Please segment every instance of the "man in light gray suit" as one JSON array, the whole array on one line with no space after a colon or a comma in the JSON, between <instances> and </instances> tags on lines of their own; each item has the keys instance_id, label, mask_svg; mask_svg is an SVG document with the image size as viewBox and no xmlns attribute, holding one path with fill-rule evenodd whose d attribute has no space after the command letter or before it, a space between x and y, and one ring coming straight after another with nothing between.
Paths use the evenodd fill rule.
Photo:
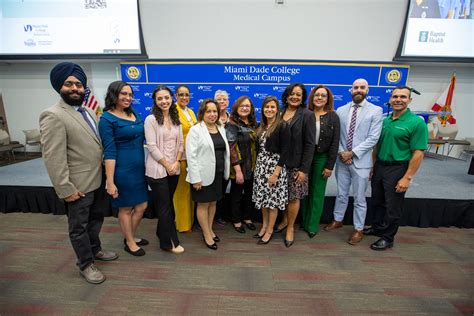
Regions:
<instances>
[{"instance_id":1,"label":"man in light gray suit","mask_svg":"<svg viewBox=\"0 0 474 316\"><path fill-rule=\"evenodd\" d=\"M340 133L339 151L336 163L337 195L334 210L334 221L323 229L329 231L342 227L344 217L348 204L349 192L351 184L354 198L354 211L353 215L354 223L354 230L348 240L349 244L354 245L358 243L362 240L367 207L366 199L365 195L372 166L372 151L378 140L380 135L382 124L382 108L370 103L365 99L369 89L366 79L358 79L353 82L351 90L352 102L338 108L336 112L339 116L341 129Z\"/></svg>"},{"instance_id":2,"label":"man in light gray suit","mask_svg":"<svg viewBox=\"0 0 474 316\"><path fill-rule=\"evenodd\" d=\"M102 174L102 146L98 135L96 117L93 113L82 107L87 82L87 78L83 70L79 65L68 62L64 62L55 66L50 73L50 80L53 87L60 95L61 99L58 103L42 112L40 116L41 140L43 147L43 158L50 178L58 197L65 200L68 214L69 237L77 257L77 264L83 277L90 283L98 284L104 281L105 277L97 268L94 263L94 259L106 261L115 260L119 256L115 253L102 250L99 234L103 221L103 194L101 194Z\"/></svg>"}]
</instances>

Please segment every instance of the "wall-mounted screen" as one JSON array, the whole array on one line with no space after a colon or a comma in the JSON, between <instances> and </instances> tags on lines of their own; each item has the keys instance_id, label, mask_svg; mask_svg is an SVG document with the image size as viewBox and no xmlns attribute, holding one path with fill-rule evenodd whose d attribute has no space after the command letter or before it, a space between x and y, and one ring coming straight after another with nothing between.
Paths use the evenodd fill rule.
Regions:
<instances>
[{"instance_id":1,"label":"wall-mounted screen","mask_svg":"<svg viewBox=\"0 0 474 316\"><path fill-rule=\"evenodd\" d=\"M445 61L474 62L474 21L473 16L474 4L474 0L410 0L405 23L404 30L401 37L395 60L432 61Z\"/></svg>"},{"instance_id":2,"label":"wall-mounted screen","mask_svg":"<svg viewBox=\"0 0 474 316\"><path fill-rule=\"evenodd\" d=\"M141 33L138 0L0 0L0 58L16 58L20 59L88 57L107 58L134 57L146 57Z\"/></svg>"}]
</instances>

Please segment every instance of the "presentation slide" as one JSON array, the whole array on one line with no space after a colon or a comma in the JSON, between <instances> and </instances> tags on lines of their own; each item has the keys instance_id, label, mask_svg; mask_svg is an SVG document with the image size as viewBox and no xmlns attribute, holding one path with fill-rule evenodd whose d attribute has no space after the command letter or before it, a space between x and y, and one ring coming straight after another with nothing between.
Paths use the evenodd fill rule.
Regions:
<instances>
[{"instance_id":1,"label":"presentation slide","mask_svg":"<svg viewBox=\"0 0 474 316\"><path fill-rule=\"evenodd\" d=\"M61 1L41 0L0 0L0 55L28 55L69 54L73 55L84 54L141 54L140 33L138 14L138 5L136 0L65 0Z\"/></svg>"},{"instance_id":2,"label":"presentation slide","mask_svg":"<svg viewBox=\"0 0 474 316\"><path fill-rule=\"evenodd\" d=\"M473 0L411 0L409 14L406 27L405 34L401 56L428 57L474 58L474 21L472 18Z\"/></svg>"}]
</instances>

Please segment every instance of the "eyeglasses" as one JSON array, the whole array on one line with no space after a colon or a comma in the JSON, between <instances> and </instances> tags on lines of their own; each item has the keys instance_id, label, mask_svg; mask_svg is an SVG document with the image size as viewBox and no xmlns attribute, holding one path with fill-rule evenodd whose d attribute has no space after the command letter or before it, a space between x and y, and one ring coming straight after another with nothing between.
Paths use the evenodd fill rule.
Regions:
<instances>
[{"instance_id":1,"label":"eyeglasses","mask_svg":"<svg viewBox=\"0 0 474 316\"><path fill-rule=\"evenodd\" d=\"M240 108L251 108L251 105L250 105L243 104L238 107Z\"/></svg>"},{"instance_id":2,"label":"eyeglasses","mask_svg":"<svg viewBox=\"0 0 474 316\"><path fill-rule=\"evenodd\" d=\"M321 93L318 93L314 94L314 97L319 98L319 97L323 98L327 98L328 96L328 94Z\"/></svg>"},{"instance_id":3,"label":"eyeglasses","mask_svg":"<svg viewBox=\"0 0 474 316\"><path fill-rule=\"evenodd\" d=\"M189 97L190 95L191 94L183 93L179 93L178 96L181 97Z\"/></svg>"},{"instance_id":4,"label":"eyeglasses","mask_svg":"<svg viewBox=\"0 0 474 316\"><path fill-rule=\"evenodd\" d=\"M75 82L69 81L65 81L67 82L64 82L63 86L67 87L68 88L69 88L75 85L78 88L83 88L83 84L80 82L79 81Z\"/></svg>"}]
</instances>

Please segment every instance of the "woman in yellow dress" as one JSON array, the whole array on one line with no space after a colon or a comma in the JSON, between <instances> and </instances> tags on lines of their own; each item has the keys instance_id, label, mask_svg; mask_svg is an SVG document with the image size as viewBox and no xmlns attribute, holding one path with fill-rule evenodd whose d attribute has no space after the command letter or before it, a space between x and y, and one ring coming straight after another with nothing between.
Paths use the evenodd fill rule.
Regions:
<instances>
[{"instance_id":1,"label":"woman in yellow dress","mask_svg":"<svg viewBox=\"0 0 474 316\"><path fill-rule=\"evenodd\" d=\"M189 184L186 180L187 172L186 154L185 152L180 163L180 168L181 172L179 178L178 184L174 196L175 219L176 227L179 232L189 232L192 228L194 217L194 204L191 198L191 188ZM190 128L197 122L195 114L192 109L187 106L190 101L190 89L185 85L179 85L176 89L176 101L179 117L182 127L184 142L186 146L186 138Z\"/></svg>"}]
</instances>

